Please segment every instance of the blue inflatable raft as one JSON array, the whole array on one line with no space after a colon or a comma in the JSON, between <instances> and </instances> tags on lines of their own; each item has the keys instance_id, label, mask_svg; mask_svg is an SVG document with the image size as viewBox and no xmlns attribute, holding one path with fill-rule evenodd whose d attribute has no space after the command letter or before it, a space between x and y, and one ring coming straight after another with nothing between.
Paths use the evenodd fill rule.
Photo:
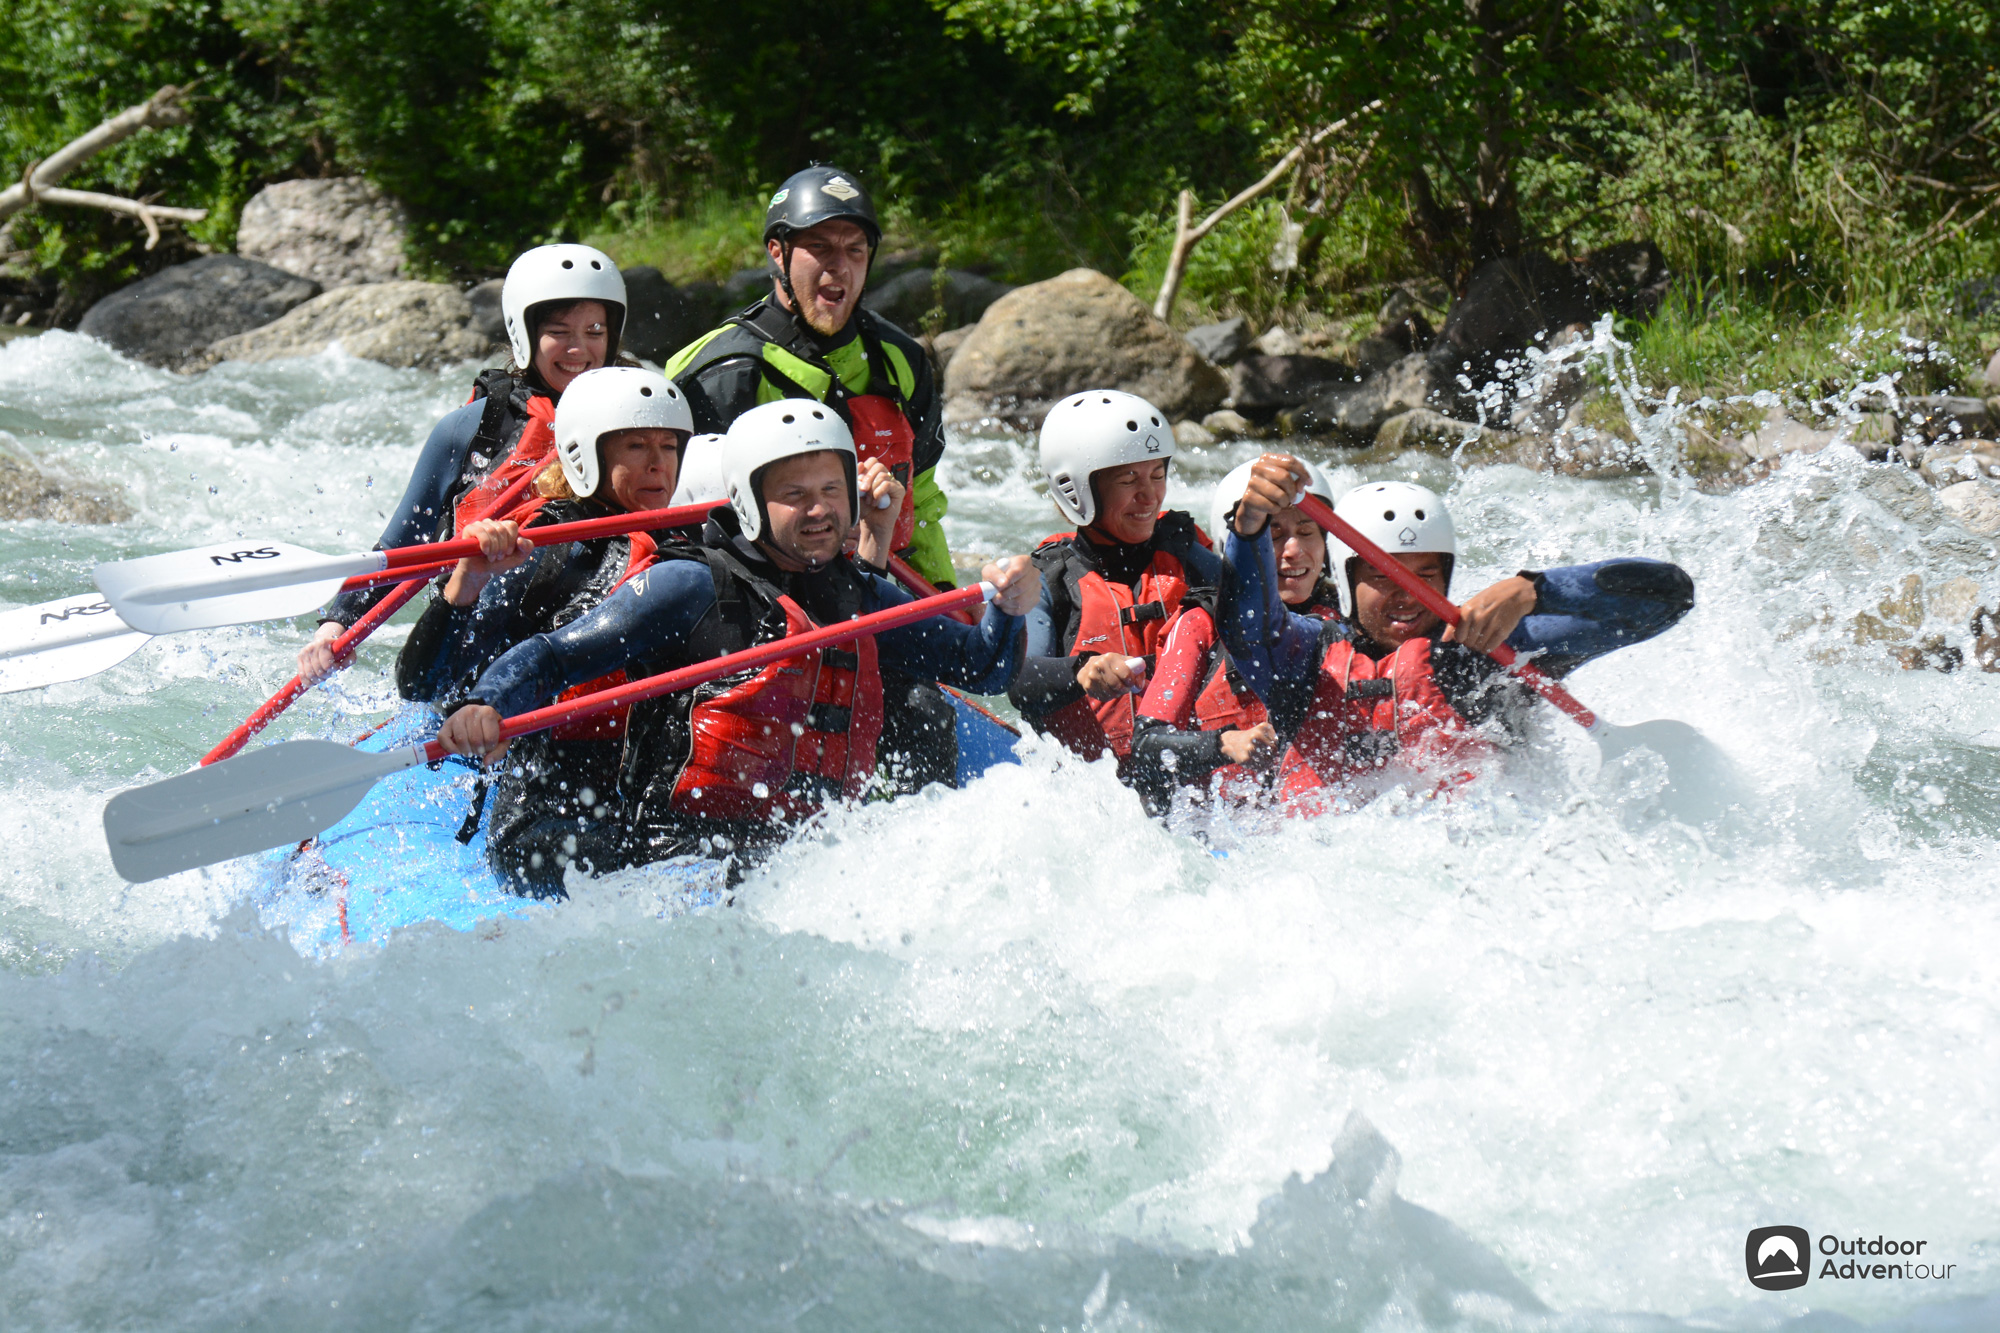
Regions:
<instances>
[{"instance_id":1,"label":"blue inflatable raft","mask_svg":"<svg viewBox=\"0 0 2000 1333\"><path fill-rule=\"evenodd\" d=\"M488 867L483 819L461 840L475 803L476 767L456 758L435 768L411 768L380 781L353 813L302 846L268 856L256 895L267 925L284 927L301 952L324 956L356 941L379 942L399 928L431 920L465 931L486 920L550 910L551 906L507 892ZM957 715L958 779L962 785L997 764L1015 762L1016 731L975 703L947 689ZM637 884L658 893L664 915L721 901L726 884L719 862L682 857L629 873ZM425 742L436 733L437 716L424 706L410 706L356 743L362 750L379 751Z\"/></svg>"}]
</instances>

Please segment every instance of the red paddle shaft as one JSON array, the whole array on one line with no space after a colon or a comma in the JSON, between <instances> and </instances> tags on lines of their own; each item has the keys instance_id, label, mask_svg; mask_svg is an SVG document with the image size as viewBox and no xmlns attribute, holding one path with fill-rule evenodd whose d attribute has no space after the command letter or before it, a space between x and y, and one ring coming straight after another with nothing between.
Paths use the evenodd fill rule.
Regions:
<instances>
[{"instance_id":1,"label":"red paddle shaft","mask_svg":"<svg viewBox=\"0 0 2000 1333\"><path fill-rule=\"evenodd\" d=\"M401 584L329 646L339 662L416 595L431 575L465 557L479 554L479 542L463 537L453 541L396 548L384 553L390 559L390 569L349 579L342 584L343 592L401 579ZM531 530L538 542L580 540L697 522L704 519L713 505L695 505L609 516ZM310 688L296 675L201 759L204 766L232 756ZM524 491L536 473L531 468L502 491L481 517L505 511Z\"/></svg>"},{"instance_id":2,"label":"red paddle shaft","mask_svg":"<svg viewBox=\"0 0 2000 1333\"><path fill-rule=\"evenodd\" d=\"M912 566L900 557L892 554L888 561L889 572L911 592L920 598L935 595L939 590L926 579ZM956 618L967 624L978 623L978 614L968 609L962 609L953 613Z\"/></svg>"},{"instance_id":3,"label":"red paddle shaft","mask_svg":"<svg viewBox=\"0 0 2000 1333\"><path fill-rule=\"evenodd\" d=\"M500 732L504 740L569 722L598 716L637 702L684 690L734 672L755 668L921 620L952 613L988 600L991 588L983 583L934 595L672 671L505 719ZM435 739L425 747L428 761L437 762L449 753Z\"/></svg>"},{"instance_id":4,"label":"red paddle shaft","mask_svg":"<svg viewBox=\"0 0 2000 1333\"><path fill-rule=\"evenodd\" d=\"M1401 563L1356 530L1316 496L1305 494L1296 502L1301 511L1446 623L1455 627L1462 619L1459 609ZM1512 649L1503 643L1492 650L1489 656L1513 670L1542 697L1588 730L1598 725L1595 714L1556 683L1535 669L1531 664L1518 662Z\"/></svg>"}]
</instances>

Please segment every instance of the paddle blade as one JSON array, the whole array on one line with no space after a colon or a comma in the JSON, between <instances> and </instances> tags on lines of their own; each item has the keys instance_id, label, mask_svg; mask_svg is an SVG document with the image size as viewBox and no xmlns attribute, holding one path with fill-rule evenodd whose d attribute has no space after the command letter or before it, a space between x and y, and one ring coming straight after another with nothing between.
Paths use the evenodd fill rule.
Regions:
<instances>
[{"instance_id":1,"label":"paddle blade","mask_svg":"<svg viewBox=\"0 0 2000 1333\"><path fill-rule=\"evenodd\" d=\"M127 626L101 594L89 593L0 613L0 693L14 692L86 677L115 666L143 646L150 637Z\"/></svg>"},{"instance_id":2,"label":"paddle blade","mask_svg":"<svg viewBox=\"0 0 2000 1333\"><path fill-rule=\"evenodd\" d=\"M96 584L126 623L146 633L157 634L292 617L312 612L337 593L347 577L383 570L387 559L379 552L333 557L284 543L245 541L98 565L92 573Z\"/></svg>"},{"instance_id":3,"label":"paddle blade","mask_svg":"<svg viewBox=\"0 0 2000 1333\"><path fill-rule=\"evenodd\" d=\"M269 746L116 795L107 805L103 820L114 867L129 881L140 882L303 840L338 822L356 806L378 779L426 761L422 746L371 754L332 741L304 740Z\"/></svg>"},{"instance_id":4,"label":"paddle blade","mask_svg":"<svg viewBox=\"0 0 2000 1333\"><path fill-rule=\"evenodd\" d=\"M1690 724L1668 718L1627 726L1602 723L1592 731L1607 762L1635 748L1650 750L1666 763L1669 785L1660 795L1661 805L1678 820L1702 825L1721 817L1731 807L1746 802L1740 778L1726 753Z\"/></svg>"}]
</instances>

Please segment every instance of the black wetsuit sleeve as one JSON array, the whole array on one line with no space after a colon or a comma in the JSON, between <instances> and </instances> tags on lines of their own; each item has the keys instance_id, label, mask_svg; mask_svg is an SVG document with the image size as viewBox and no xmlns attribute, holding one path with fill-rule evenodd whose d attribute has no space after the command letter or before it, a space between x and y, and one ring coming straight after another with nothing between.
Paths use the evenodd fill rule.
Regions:
<instances>
[{"instance_id":1,"label":"black wetsuit sleeve","mask_svg":"<svg viewBox=\"0 0 2000 1333\"><path fill-rule=\"evenodd\" d=\"M437 423L426 441L401 501L373 549L384 549L428 542L437 534L439 522L458 482L464 473L470 447L485 411L485 400L475 400L448 414ZM394 585L384 584L338 596L321 619L350 627L391 592Z\"/></svg>"},{"instance_id":2,"label":"black wetsuit sleeve","mask_svg":"<svg viewBox=\"0 0 2000 1333\"><path fill-rule=\"evenodd\" d=\"M950 616L937 616L883 632L876 636L882 664L919 680L933 680L978 694L995 694L1005 689L1019 661L1024 619L1004 614L995 604L989 604L979 623L969 626ZM914 600L902 587L870 574L872 609L883 609Z\"/></svg>"},{"instance_id":3,"label":"black wetsuit sleeve","mask_svg":"<svg viewBox=\"0 0 2000 1333\"><path fill-rule=\"evenodd\" d=\"M561 629L531 636L509 649L487 668L464 697L450 700L447 711L475 702L487 704L508 717L547 704L566 689L642 661L659 661L685 646L696 626L715 604L714 584L707 566L698 560L667 560L629 579L604 602Z\"/></svg>"},{"instance_id":4,"label":"black wetsuit sleeve","mask_svg":"<svg viewBox=\"0 0 2000 1333\"><path fill-rule=\"evenodd\" d=\"M1535 653L1535 665L1549 676L1561 678L1594 658L1658 635L1678 622L1694 605L1695 591L1692 579L1676 564L1638 557L1627 557L1544 571L1537 580L1538 604L1509 637L1508 644L1520 653Z\"/></svg>"},{"instance_id":5,"label":"black wetsuit sleeve","mask_svg":"<svg viewBox=\"0 0 2000 1333\"><path fill-rule=\"evenodd\" d=\"M1083 698L1085 693L1075 680L1089 654L1071 654L1064 651L1069 645L1056 642L1064 631L1057 626L1056 588L1053 579L1061 577L1042 565L1043 584L1040 602L1027 615L1022 663L1007 691L1011 703L1028 720L1035 721Z\"/></svg>"},{"instance_id":6,"label":"black wetsuit sleeve","mask_svg":"<svg viewBox=\"0 0 2000 1333\"><path fill-rule=\"evenodd\" d=\"M1226 762L1221 749L1222 731L1179 731L1166 721L1141 714L1137 719L1132 742L1129 779L1142 795L1151 813L1163 813L1170 803L1173 790L1180 785L1205 785L1212 774Z\"/></svg>"}]
</instances>

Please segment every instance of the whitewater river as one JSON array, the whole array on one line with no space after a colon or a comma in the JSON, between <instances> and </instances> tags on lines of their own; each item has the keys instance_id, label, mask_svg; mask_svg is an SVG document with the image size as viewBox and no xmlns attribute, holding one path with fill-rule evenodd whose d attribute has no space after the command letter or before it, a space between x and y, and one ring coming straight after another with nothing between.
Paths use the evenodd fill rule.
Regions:
<instances>
[{"instance_id":1,"label":"whitewater river","mask_svg":"<svg viewBox=\"0 0 2000 1333\"><path fill-rule=\"evenodd\" d=\"M0 875L0 1326L9 1329L1608 1329L2000 1328L2000 676L1899 671L1851 625L1915 574L1949 635L1973 593L2000 606L1995 550L1944 521L1911 475L1837 449L1726 495L1655 477L1589 482L1411 458L1366 468L1447 488L1464 541L1459 593L1517 569L1633 552L1675 559L1697 578L1700 604L1675 631L1576 673L1573 690L1617 723L1671 716L1696 725L1733 766L1706 774L1734 807L1706 823L1688 813L1649 751L1604 761L1589 738L1555 721L1457 801L1388 794L1354 813L1302 825L1166 830L1108 771L1038 750L970 787L837 815L747 883L733 905L662 917L655 898L598 883L564 907L460 934L435 926L313 961L261 922L243 863L129 887L112 872L98 820L112 791L185 768L290 673L306 621L163 638L98 678L0 698L0 752L9 774ZM0 522L0 594L11 606L88 589L92 562L249 536L351 551L372 542L431 421L464 398L467 376L399 372L336 355L173 377L54 332L0 346L0 445L123 492L136 517L107 528ZM945 467L955 549L1020 550L1057 525L1020 442L957 441ZM1765 1294L1745 1280L1745 1232L1779 1223L1821 1236L1919 1240L1946 1280L1830 1280ZM390 709L394 626L333 689L309 697L271 735L350 737ZM1198 513L1244 445L1177 464L1174 500Z\"/></svg>"}]
</instances>

